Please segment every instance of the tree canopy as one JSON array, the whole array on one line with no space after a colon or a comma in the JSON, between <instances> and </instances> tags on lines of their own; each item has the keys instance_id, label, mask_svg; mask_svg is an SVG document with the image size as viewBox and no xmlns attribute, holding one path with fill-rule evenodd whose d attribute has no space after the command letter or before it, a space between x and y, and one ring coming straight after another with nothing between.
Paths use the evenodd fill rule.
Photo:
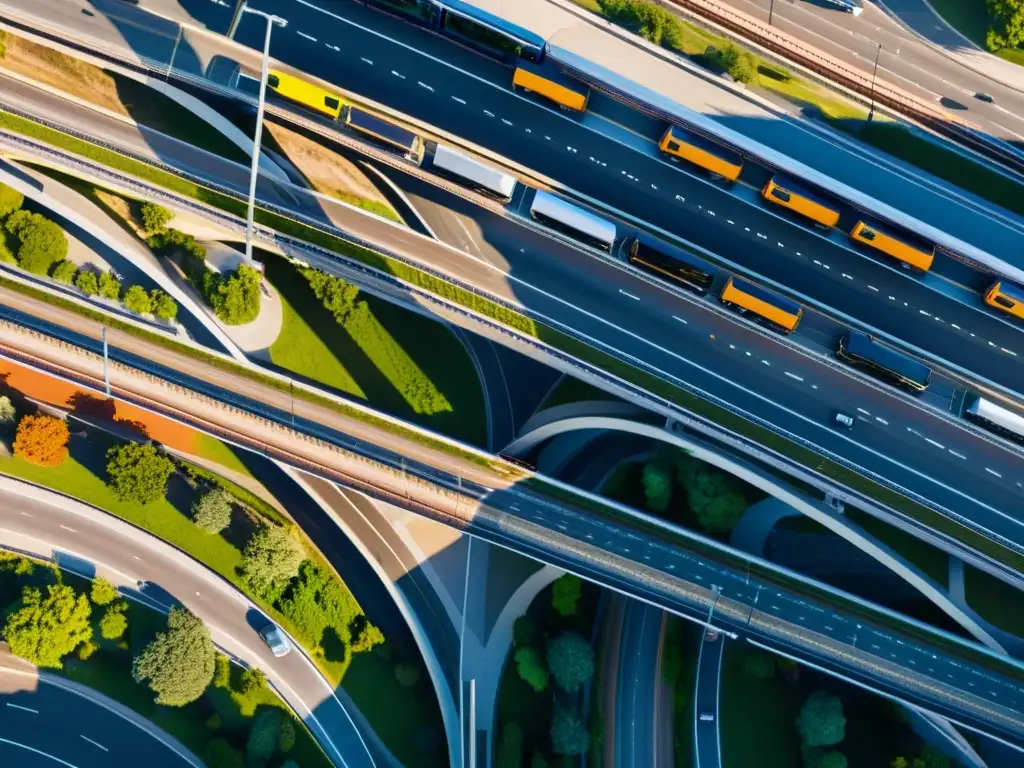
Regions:
<instances>
[{"instance_id":1,"label":"tree canopy","mask_svg":"<svg viewBox=\"0 0 1024 768\"><path fill-rule=\"evenodd\" d=\"M77 593L71 586L60 584L47 586L47 593L44 598L40 589L33 587L24 587L20 601L15 609L8 617L4 627L4 635L13 654L41 667L61 668L63 658L81 644L92 639L92 629L90 624L91 608L87 595Z\"/></svg>"},{"instance_id":2,"label":"tree canopy","mask_svg":"<svg viewBox=\"0 0 1024 768\"><path fill-rule=\"evenodd\" d=\"M157 694L155 700L157 704L180 707L199 699L213 680L215 651L209 631L201 619L180 606L173 606L168 617L166 630L158 633L134 660L133 675L136 682L148 682L150 688Z\"/></svg>"},{"instance_id":3,"label":"tree canopy","mask_svg":"<svg viewBox=\"0 0 1024 768\"><path fill-rule=\"evenodd\" d=\"M677 473L679 481L686 492L688 504L703 529L710 533L728 533L737 523L748 507L742 484L737 478L706 463L683 454L677 462Z\"/></svg>"},{"instance_id":4,"label":"tree canopy","mask_svg":"<svg viewBox=\"0 0 1024 768\"><path fill-rule=\"evenodd\" d=\"M168 481L174 469L173 463L166 457L159 454L154 446L149 444L127 443L110 448L107 453L107 462L106 469L109 487L121 501L148 504L164 497Z\"/></svg>"},{"instance_id":5,"label":"tree canopy","mask_svg":"<svg viewBox=\"0 0 1024 768\"><path fill-rule=\"evenodd\" d=\"M257 593L266 597L278 597L290 581L298 574L300 564L306 558L301 543L291 531L277 525L262 525L252 536L243 549L243 571L249 583Z\"/></svg>"},{"instance_id":6,"label":"tree canopy","mask_svg":"<svg viewBox=\"0 0 1024 768\"><path fill-rule=\"evenodd\" d=\"M143 315L151 312L153 307L150 295L142 286L136 285L131 285L125 292L122 302L127 309L137 314Z\"/></svg>"},{"instance_id":7,"label":"tree canopy","mask_svg":"<svg viewBox=\"0 0 1024 768\"><path fill-rule=\"evenodd\" d=\"M6 224L9 232L17 237L16 257L21 268L36 274L46 275L53 264L66 258L68 251L68 242L65 234L59 225L36 213L30 213L24 209L13 212L8 218Z\"/></svg>"},{"instance_id":8,"label":"tree canopy","mask_svg":"<svg viewBox=\"0 0 1024 768\"><path fill-rule=\"evenodd\" d=\"M67 457L68 453L67 446L70 436L68 427L65 420L43 414L25 416L19 421L13 447L14 454L30 462L46 467L59 466Z\"/></svg>"},{"instance_id":9,"label":"tree canopy","mask_svg":"<svg viewBox=\"0 0 1024 768\"><path fill-rule=\"evenodd\" d=\"M796 719L796 727L803 743L810 747L828 747L839 743L844 739L846 721L841 700L836 696L823 691L817 691L809 696L802 707Z\"/></svg>"},{"instance_id":10,"label":"tree canopy","mask_svg":"<svg viewBox=\"0 0 1024 768\"><path fill-rule=\"evenodd\" d=\"M6 184L0 184L0 218L3 218L20 209L24 202L24 195Z\"/></svg>"},{"instance_id":11,"label":"tree canopy","mask_svg":"<svg viewBox=\"0 0 1024 768\"><path fill-rule=\"evenodd\" d=\"M515 652L514 657L517 667L517 672L521 679L529 685L535 692L540 693L547 688L550 676L543 659L537 650L531 646L524 646Z\"/></svg>"},{"instance_id":12,"label":"tree canopy","mask_svg":"<svg viewBox=\"0 0 1024 768\"><path fill-rule=\"evenodd\" d=\"M662 462L655 460L644 465L642 473L642 481L647 505L650 510L659 513L665 512L668 508L672 495L672 481L670 473L664 466Z\"/></svg>"},{"instance_id":13,"label":"tree canopy","mask_svg":"<svg viewBox=\"0 0 1024 768\"><path fill-rule=\"evenodd\" d=\"M574 693L584 684L590 680L594 673L594 655L590 643L579 633L566 631L558 635L548 643L546 654L547 666L559 687L569 693Z\"/></svg>"},{"instance_id":14,"label":"tree canopy","mask_svg":"<svg viewBox=\"0 0 1024 768\"><path fill-rule=\"evenodd\" d=\"M90 598L95 605L102 606L107 605L118 599L121 595L115 585L105 578L100 577L94 579L91 584L90 591Z\"/></svg>"},{"instance_id":15,"label":"tree canopy","mask_svg":"<svg viewBox=\"0 0 1024 768\"><path fill-rule=\"evenodd\" d=\"M1005 48L1019 48L1024 40L1024 0L987 0L987 6L991 22L986 38L986 46L994 52Z\"/></svg>"},{"instance_id":16,"label":"tree canopy","mask_svg":"<svg viewBox=\"0 0 1024 768\"><path fill-rule=\"evenodd\" d=\"M192 510L193 522L200 528L209 533L216 534L227 528L231 521L232 505L232 497L227 491L220 487L215 487L205 492L193 505Z\"/></svg>"},{"instance_id":17,"label":"tree canopy","mask_svg":"<svg viewBox=\"0 0 1024 768\"><path fill-rule=\"evenodd\" d=\"M258 316L261 305L261 296L259 287L262 280L262 274L252 266L240 265L235 272L227 275L218 275L208 272L203 279L204 294L218 318L228 325L239 325L251 322Z\"/></svg>"},{"instance_id":18,"label":"tree canopy","mask_svg":"<svg viewBox=\"0 0 1024 768\"><path fill-rule=\"evenodd\" d=\"M495 756L495 768L522 768L524 741L524 735L520 726L515 722L506 722L501 730L501 734Z\"/></svg>"},{"instance_id":19,"label":"tree canopy","mask_svg":"<svg viewBox=\"0 0 1024 768\"><path fill-rule=\"evenodd\" d=\"M552 607L560 616L567 617L576 615L582 592L582 580L574 574L565 573L552 584Z\"/></svg>"},{"instance_id":20,"label":"tree canopy","mask_svg":"<svg viewBox=\"0 0 1024 768\"><path fill-rule=\"evenodd\" d=\"M550 734L553 751L559 755L576 756L584 754L590 747L590 734L582 718L575 710L557 705L554 711L550 728Z\"/></svg>"}]
</instances>

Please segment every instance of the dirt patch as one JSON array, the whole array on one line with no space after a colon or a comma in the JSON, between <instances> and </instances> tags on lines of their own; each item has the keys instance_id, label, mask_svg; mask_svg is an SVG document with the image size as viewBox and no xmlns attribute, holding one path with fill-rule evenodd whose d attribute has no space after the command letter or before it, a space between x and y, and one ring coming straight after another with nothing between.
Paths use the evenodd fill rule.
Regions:
<instances>
[{"instance_id":1,"label":"dirt patch","mask_svg":"<svg viewBox=\"0 0 1024 768\"><path fill-rule=\"evenodd\" d=\"M0 359L0 391L7 390L21 396L46 403L62 409L74 410L95 419L108 419L137 432L139 437L147 437L183 452L194 453L198 433L194 429L128 404L110 400L97 394L11 361Z\"/></svg>"},{"instance_id":2,"label":"dirt patch","mask_svg":"<svg viewBox=\"0 0 1024 768\"><path fill-rule=\"evenodd\" d=\"M382 207L392 212L392 218L398 218L386 199L362 169L342 155L303 135L277 123L267 120L264 127L286 156L306 178L314 190L362 208Z\"/></svg>"}]
</instances>

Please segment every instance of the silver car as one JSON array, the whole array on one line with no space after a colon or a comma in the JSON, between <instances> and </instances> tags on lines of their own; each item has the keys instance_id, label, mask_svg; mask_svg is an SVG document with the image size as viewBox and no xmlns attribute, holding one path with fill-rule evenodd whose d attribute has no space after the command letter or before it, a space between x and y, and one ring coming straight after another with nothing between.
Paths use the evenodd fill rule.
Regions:
<instances>
[{"instance_id":1,"label":"silver car","mask_svg":"<svg viewBox=\"0 0 1024 768\"><path fill-rule=\"evenodd\" d=\"M292 647L288 638L282 630L276 624L269 624L260 631L260 635L272 652L275 657L282 657L286 655L290 652Z\"/></svg>"}]
</instances>

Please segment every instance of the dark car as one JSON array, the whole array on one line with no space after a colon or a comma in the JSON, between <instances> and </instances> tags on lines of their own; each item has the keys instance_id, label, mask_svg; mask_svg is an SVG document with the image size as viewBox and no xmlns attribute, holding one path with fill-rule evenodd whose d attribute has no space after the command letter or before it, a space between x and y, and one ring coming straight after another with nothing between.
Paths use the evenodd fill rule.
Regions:
<instances>
[{"instance_id":1,"label":"dark car","mask_svg":"<svg viewBox=\"0 0 1024 768\"><path fill-rule=\"evenodd\" d=\"M980 101L987 103L994 103L994 97L989 94L983 92L979 92L974 94L974 98Z\"/></svg>"}]
</instances>

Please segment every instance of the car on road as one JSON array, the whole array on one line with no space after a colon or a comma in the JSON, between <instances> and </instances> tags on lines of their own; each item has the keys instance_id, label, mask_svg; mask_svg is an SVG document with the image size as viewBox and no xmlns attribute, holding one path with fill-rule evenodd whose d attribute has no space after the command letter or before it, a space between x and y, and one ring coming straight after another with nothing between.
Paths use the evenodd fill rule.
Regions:
<instances>
[{"instance_id":1,"label":"car on road","mask_svg":"<svg viewBox=\"0 0 1024 768\"><path fill-rule=\"evenodd\" d=\"M846 429L853 429L855 422L855 418L851 415L841 412L835 412L833 419L836 424Z\"/></svg>"},{"instance_id":2,"label":"car on road","mask_svg":"<svg viewBox=\"0 0 1024 768\"><path fill-rule=\"evenodd\" d=\"M709 642L713 642L717 640L720 634L716 631L710 629L705 632L705 641Z\"/></svg>"},{"instance_id":3,"label":"car on road","mask_svg":"<svg viewBox=\"0 0 1024 768\"><path fill-rule=\"evenodd\" d=\"M994 97L989 94L983 92L979 92L974 94L974 98L980 101L987 103L994 103Z\"/></svg>"},{"instance_id":4,"label":"car on road","mask_svg":"<svg viewBox=\"0 0 1024 768\"><path fill-rule=\"evenodd\" d=\"M269 624L260 631L260 635L275 657L282 657L286 655L290 652L292 647L290 641L280 627L274 624Z\"/></svg>"},{"instance_id":5,"label":"car on road","mask_svg":"<svg viewBox=\"0 0 1024 768\"><path fill-rule=\"evenodd\" d=\"M707 711L700 713L699 717L700 721L705 722L714 722L715 718L714 713Z\"/></svg>"}]
</instances>

